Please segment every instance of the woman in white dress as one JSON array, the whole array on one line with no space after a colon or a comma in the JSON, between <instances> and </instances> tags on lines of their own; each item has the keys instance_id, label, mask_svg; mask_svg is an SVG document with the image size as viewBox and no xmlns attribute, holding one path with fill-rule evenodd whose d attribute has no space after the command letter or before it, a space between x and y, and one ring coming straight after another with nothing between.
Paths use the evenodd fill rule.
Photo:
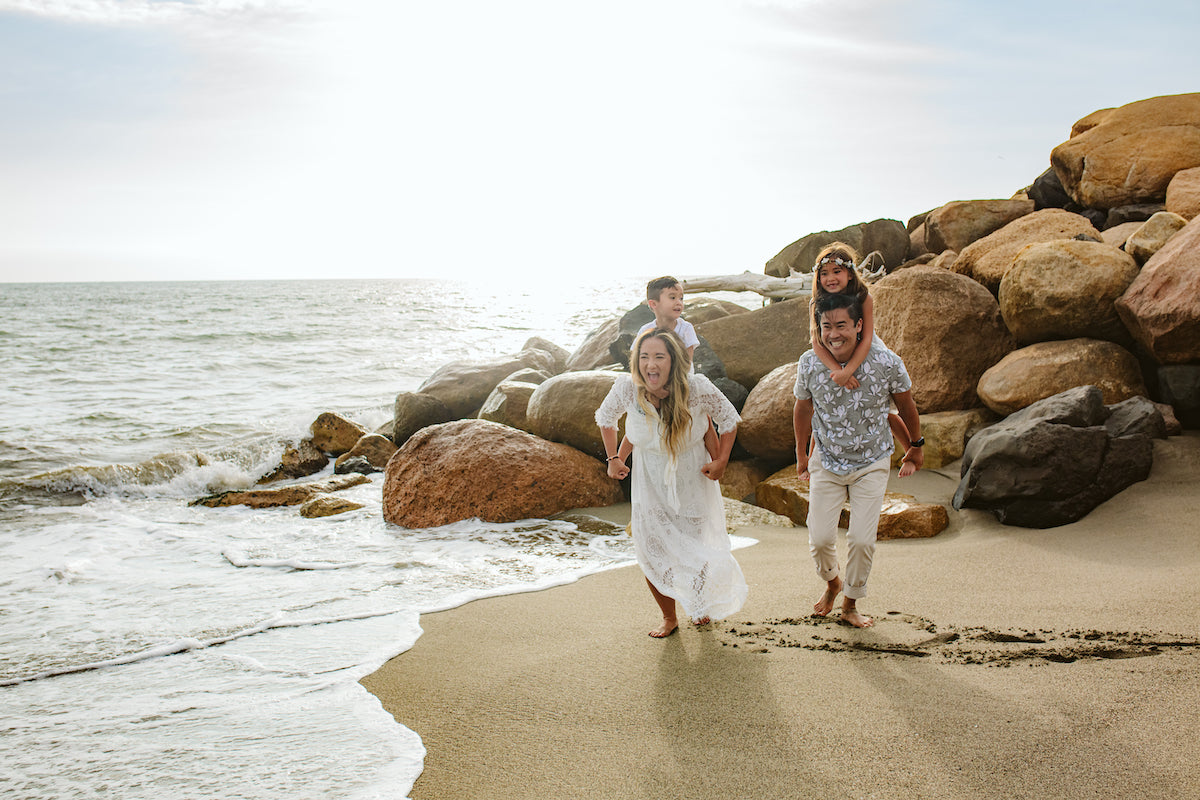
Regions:
<instances>
[{"instance_id":1,"label":"woman in white dress","mask_svg":"<svg viewBox=\"0 0 1200 800\"><path fill-rule=\"evenodd\" d=\"M659 639L668 636L677 629L676 600L697 625L733 614L743 606L748 589L731 551L718 482L725 470L740 418L731 404L706 376L689 373L691 361L679 337L663 328L641 334L633 345L630 375L620 375L596 414L608 460L608 475L619 480L631 472L624 461L632 451L631 528L637 558L662 613L663 624L648 634ZM720 432L711 461L704 442L712 418ZM625 437L618 446L618 420L626 414Z\"/></svg>"}]
</instances>

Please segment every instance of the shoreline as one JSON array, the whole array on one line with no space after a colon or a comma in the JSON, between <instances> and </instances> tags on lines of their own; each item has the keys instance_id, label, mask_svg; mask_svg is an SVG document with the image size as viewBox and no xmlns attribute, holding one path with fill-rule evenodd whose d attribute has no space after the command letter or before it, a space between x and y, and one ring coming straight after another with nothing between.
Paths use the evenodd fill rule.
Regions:
<instances>
[{"instance_id":1,"label":"shoreline","mask_svg":"<svg viewBox=\"0 0 1200 800\"><path fill-rule=\"evenodd\" d=\"M1200 433L1192 431L1156 443L1152 476L1115 496L1079 522L1046 530L1005 527L984 511L951 512L951 527L933 539L880 542L864 611L877 619L876 628L861 630L808 616L821 585L811 569L805 528L751 527L736 532L760 543L734 551L751 587L746 607L729 619L700 629L687 624L663 642L645 635L657 621L653 603L635 566L606 570L548 590L483 599L421 618L424 633L414 646L360 681L398 721L421 736L428 754L412 798L629 798L815 796L930 798L1005 797L1179 796L1200 787L1200 722L1190 710L1199 706L1200 545L1194 532L1200 506ZM889 489L949 505L957 464L889 483ZM627 504L588 511L619 521Z\"/></svg>"}]
</instances>

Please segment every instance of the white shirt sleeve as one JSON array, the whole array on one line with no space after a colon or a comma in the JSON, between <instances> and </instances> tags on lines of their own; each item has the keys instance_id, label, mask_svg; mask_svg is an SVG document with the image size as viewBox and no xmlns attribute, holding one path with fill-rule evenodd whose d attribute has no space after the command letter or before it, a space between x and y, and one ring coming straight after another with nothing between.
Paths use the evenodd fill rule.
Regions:
<instances>
[{"instance_id":1,"label":"white shirt sleeve","mask_svg":"<svg viewBox=\"0 0 1200 800\"><path fill-rule=\"evenodd\" d=\"M635 389L631 377L627 374L622 374L617 378L606 397L595 413L595 420L598 426L604 428L616 428L620 419L635 402Z\"/></svg>"},{"instance_id":2,"label":"white shirt sleeve","mask_svg":"<svg viewBox=\"0 0 1200 800\"><path fill-rule=\"evenodd\" d=\"M710 416L723 434L734 429L740 421L740 417L735 408L720 390L703 374L690 375L690 390L691 398L689 407Z\"/></svg>"}]
</instances>

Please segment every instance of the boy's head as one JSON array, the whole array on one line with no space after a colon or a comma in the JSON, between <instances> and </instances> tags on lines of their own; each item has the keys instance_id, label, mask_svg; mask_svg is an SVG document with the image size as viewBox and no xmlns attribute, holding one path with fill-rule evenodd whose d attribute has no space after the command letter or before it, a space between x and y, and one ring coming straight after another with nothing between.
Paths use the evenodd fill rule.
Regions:
<instances>
[{"instance_id":1,"label":"boy's head","mask_svg":"<svg viewBox=\"0 0 1200 800\"><path fill-rule=\"evenodd\" d=\"M683 290L678 280L669 276L664 276L651 281L647 285L647 304L654 313L657 320L675 321L680 317L683 311Z\"/></svg>"}]
</instances>

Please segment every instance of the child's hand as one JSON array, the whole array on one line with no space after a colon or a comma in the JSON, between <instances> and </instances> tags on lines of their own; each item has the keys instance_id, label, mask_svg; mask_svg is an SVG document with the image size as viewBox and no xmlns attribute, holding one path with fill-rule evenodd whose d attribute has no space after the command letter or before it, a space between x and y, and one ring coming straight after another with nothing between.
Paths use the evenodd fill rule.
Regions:
<instances>
[{"instance_id":1,"label":"child's hand","mask_svg":"<svg viewBox=\"0 0 1200 800\"><path fill-rule=\"evenodd\" d=\"M901 464L900 468L898 472L898 477L903 478L913 475L917 470L917 466L910 461L904 460Z\"/></svg>"},{"instance_id":2,"label":"child's hand","mask_svg":"<svg viewBox=\"0 0 1200 800\"><path fill-rule=\"evenodd\" d=\"M860 387L859 381L854 376L854 374L845 368L832 371L831 376L835 383L844 388L854 390Z\"/></svg>"},{"instance_id":3,"label":"child's hand","mask_svg":"<svg viewBox=\"0 0 1200 800\"><path fill-rule=\"evenodd\" d=\"M727 465L727 461L711 461L701 466L701 473L706 477L714 481L719 481L723 476Z\"/></svg>"},{"instance_id":4,"label":"child's hand","mask_svg":"<svg viewBox=\"0 0 1200 800\"><path fill-rule=\"evenodd\" d=\"M607 462L607 473L610 478L620 480L629 475L630 469L624 462L615 459Z\"/></svg>"}]
</instances>

